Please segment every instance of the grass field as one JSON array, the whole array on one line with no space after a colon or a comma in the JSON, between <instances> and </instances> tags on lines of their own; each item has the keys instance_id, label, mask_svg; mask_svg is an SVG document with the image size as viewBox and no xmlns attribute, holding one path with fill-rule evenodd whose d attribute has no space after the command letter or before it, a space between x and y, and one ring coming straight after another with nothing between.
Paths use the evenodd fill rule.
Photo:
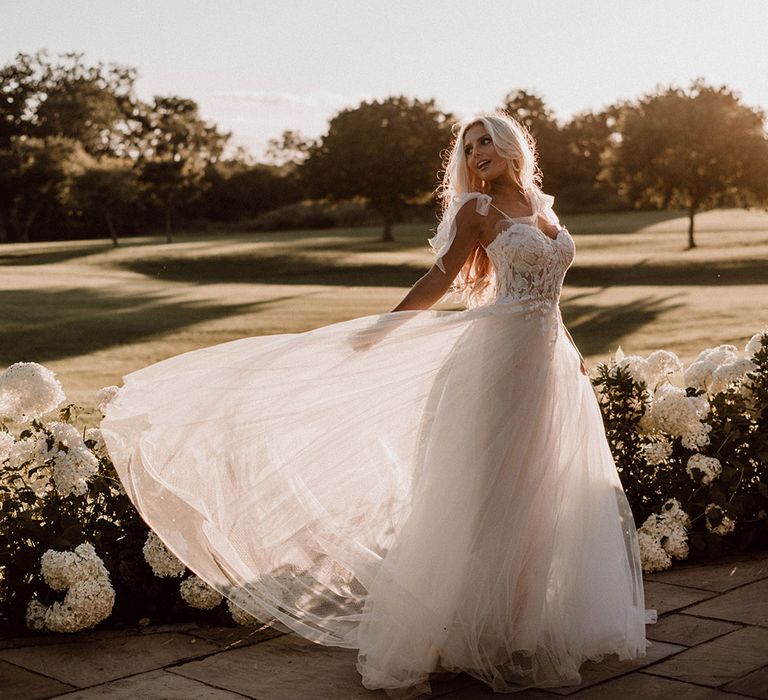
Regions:
<instances>
[{"instance_id":1,"label":"grass field","mask_svg":"<svg viewBox=\"0 0 768 700\"><path fill-rule=\"evenodd\" d=\"M308 330L329 323L390 310L432 263L426 240L430 226L406 225L395 228L396 244L379 243L379 229L367 228L275 233L180 235L172 246L150 238L126 240L117 250L104 241L0 245L0 368L19 360L45 363L57 373L70 400L89 406L98 387L120 382L123 374L184 351L246 336ZM640 212L562 217L576 239L577 258L567 277L562 299L564 320L593 367L621 345L627 354L645 354L660 347L675 351L688 361L702 348L729 342L741 346L750 335L768 325L768 212L718 210L697 216L698 249L684 252L687 221L682 214Z\"/></svg>"}]
</instances>

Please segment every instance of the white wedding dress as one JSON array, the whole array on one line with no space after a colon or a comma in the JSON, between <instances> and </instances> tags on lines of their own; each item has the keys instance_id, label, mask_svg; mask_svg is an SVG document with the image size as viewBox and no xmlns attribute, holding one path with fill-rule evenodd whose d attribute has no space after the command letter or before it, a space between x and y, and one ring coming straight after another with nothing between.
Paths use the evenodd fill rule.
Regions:
<instances>
[{"instance_id":1,"label":"white wedding dress","mask_svg":"<svg viewBox=\"0 0 768 700\"><path fill-rule=\"evenodd\" d=\"M303 333L246 338L183 354L127 375L102 424L109 451L126 491L143 518L183 563L238 606L274 626L325 645L359 649L357 666L366 688L384 688L392 697L411 697L430 690L429 674L463 670L502 692L579 683L581 662L613 653L626 660L646 654L645 623L655 621L655 610L646 611L636 530L605 436L600 410L589 379L579 369L579 354L565 334L558 305L563 278L574 257L574 241L565 228L553 240L535 226L535 216L503 220L487 250L495 271L486 301L463 311L403 311L358 318ZM454 240L456 211L469 199L484 216L492 204L490 196L471 192L455 199L430 242L440 260ZM538 199L538 210L556 223L550 196Z\"/></svg>"}]
</instances>

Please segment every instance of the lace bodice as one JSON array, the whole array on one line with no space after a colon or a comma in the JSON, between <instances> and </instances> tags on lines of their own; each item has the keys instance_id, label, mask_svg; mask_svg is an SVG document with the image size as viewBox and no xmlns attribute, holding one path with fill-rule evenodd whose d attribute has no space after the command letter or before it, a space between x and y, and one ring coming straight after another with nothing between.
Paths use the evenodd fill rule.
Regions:
<instances>
[{"instance_id":1,"label":"lace bodice","mask_svg":"<svg viewBox=\"0 0 768 700\"><path fill-rule=\"evenodd\" d=\"M534 225L535 217L505 219L497 228L498 234L485 250L494 266L495 276L493 291L493 300L511 299L516 301L558 304L564 276L575 255L574 242L566 228L560 228L555 239L550 238Z\"/></svg>"},{"instance_id":2,"label":"lace bodice","mask_svg":"<svg viewBox=\"0 0 768 700\"><path fill-rule=\"evenodd\" d=\"M526 217L510 217L506 215L496 226L496 236L486 249L494 269L490 297L487 302L515 301L522 302L528 307L558 305L564 276L575 256L575 244L567 229L561 227L552 207L553 197L541 194L534 198L533 214ZM490 196L482 193L472 192L459 195L446 211L435 236L428 241L437 254L436 264L444 270L441 258L449 249L455 235L455 216L466 201L476 197L476 211L486 216L490 206L494 206ZM558 236L553 240L536 226L539 215L543 215L546 219L559 227Z\"/></svg>"}]
</instances>

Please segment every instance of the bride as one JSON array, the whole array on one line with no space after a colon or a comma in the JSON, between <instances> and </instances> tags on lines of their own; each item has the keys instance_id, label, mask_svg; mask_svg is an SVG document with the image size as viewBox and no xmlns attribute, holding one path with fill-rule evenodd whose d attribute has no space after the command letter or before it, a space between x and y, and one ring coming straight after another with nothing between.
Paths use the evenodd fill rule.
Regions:
<instances>
[{"instance_id":1,"label":"bride","mask_svg":"<svg viewBox=\"0 0 768 700\"><path fill-rule=\"evenodd\" d=\"M430 243L436 255L434 264L391 312L358 318L300 333L246 338L176 356L127 375L102 424L108 448L124 487L144 520L187 567L242 610L282 631L295 633L320 644L355 649L363 685L402 699L429 692L435 674L465 671L500 692L580 683L581 662L611 654L629 660L646 654L645 623L655 621L656 610L645 610L639 551L633 518L606 440L600 411L583 361L560 317L559 300L563 278L574 257L574 242L552 209L553 198L541 192L533 140L524 128L502 111L467 120L457 130L442 184L443 217ZM467 306L458 312L429 308L451 289Z\"/></svg>"}]
</instances>

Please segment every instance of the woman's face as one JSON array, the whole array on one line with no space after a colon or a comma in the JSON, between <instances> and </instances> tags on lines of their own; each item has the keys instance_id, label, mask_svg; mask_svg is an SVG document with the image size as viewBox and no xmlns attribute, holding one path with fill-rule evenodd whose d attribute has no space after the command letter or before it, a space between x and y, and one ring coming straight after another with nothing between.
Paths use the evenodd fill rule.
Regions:
<instances>
[{"instance_id":1,"label":"woman's face","mask_svg":"<svg viewBox=\"0 0 768 700\"><path fill-rule=\"evenodd\" d=\"M463 146L467 164L471 174L480 180L491 181L507 172L507 162L497 151L490 136L482 122L471 126L463 134Z\"/></svg>"}]
</instances>

